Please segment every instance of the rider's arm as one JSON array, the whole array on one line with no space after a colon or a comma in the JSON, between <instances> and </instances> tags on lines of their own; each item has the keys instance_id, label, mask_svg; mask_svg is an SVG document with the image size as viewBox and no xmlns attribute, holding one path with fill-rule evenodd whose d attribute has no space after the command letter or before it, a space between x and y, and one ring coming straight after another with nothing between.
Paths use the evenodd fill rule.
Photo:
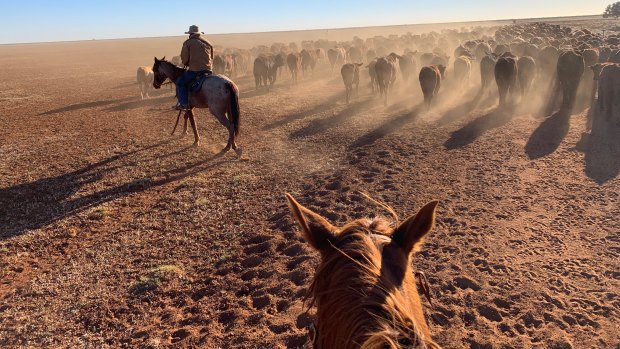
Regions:
<instances>
[{"instance_id":1,"label":"rider's arm","mask_svg":"<svg viewBox=\"0 0 620 349\"><path fill-rule=\"evenodd\" d=\"M189 52L189 46L187 42L185 42L182 47L181 56L182 63L184 66L188 66L189 64L190 55Z\"/></svg>"}]
</instances>

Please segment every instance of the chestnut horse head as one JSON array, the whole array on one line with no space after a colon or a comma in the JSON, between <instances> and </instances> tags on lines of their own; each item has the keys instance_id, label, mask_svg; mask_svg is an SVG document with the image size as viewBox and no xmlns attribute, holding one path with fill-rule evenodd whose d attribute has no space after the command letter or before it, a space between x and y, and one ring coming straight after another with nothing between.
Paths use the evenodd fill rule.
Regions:
<instances>
[{"instance_id":1,"label":"chestnut horse head","mask_svg":"<svg viewBox=\"0 0 620 349\"><path fill-rule=\"evenodd\" d=\"M320 215L302 206L290 195L286 194L290 208L299 224L306 241L321 254L321 261L309 290L308 297L317 308L314 342L314 349L348 348L378 349L417 348L440 348L431 338L429 328L424 318L422 306L416 286L411 254L420 247L424 238L433 228L437 201L428 202L417 214L392 228L386 219L360 219L349 223L342 227L335 227Z\"/></svg>"}]
</instances>

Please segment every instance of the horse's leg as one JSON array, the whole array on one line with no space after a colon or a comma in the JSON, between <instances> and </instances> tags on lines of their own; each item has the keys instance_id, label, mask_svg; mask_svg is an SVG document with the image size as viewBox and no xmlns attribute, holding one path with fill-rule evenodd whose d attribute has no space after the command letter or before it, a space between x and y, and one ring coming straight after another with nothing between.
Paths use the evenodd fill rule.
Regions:
<instances>
[{"instance_id":1,"label":"horse's leg","mask_svg":"<svg viewBox=\"0 0 620 349\"><path fill-rule=\"evenodd\" d=\"M234 126L226 116L226 110L228 109L228 113L230 114L229 108L218 108L218 110L210 109L211 113L215 116L218 121L229 131L229 137L226 145L222 152L227 152L231 147L236 150L237 146L234 140Z\"/></svg>"},{"instance_id":2,"label":"horse's leg","mask_svg":"<svg viewBox=\"0 0 620 349\"><path fill-rule=\"evenodd\" d=\"M199 136L196 124L194 115L193 110L190 110L186 112L186 117L190 117L189 118L194 134L195 137L194 146L198 146L199 144L200 137Z\"/></svg>"},{"instance_id":3,"label":"horse's leg","mask_svg":"<svg viewBox=\"0 0 620 349\"><path fill-rule=\"evenodd\" d=\"M174 134L178 125L180 119L181 111L179 111L176 121L176 122L173 129L171 133L171 135L175 135Z\"/></svg>"},{"instance_id":4,"label":"horse's leg","mask_svg":"<svg viewBox=\"0 0 620 349\"><path fill-rule=\"evenodd\" d=\"M189 116L187 112L184 115L184 122L183 135L186 135L187 133L187 128Z\"/></svg>"}]
</instances>

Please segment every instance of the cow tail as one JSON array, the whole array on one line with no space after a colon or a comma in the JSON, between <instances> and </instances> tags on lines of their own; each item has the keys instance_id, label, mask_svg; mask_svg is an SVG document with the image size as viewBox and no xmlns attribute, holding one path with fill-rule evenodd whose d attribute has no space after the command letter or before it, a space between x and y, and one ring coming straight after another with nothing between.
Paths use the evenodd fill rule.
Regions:
<instances>
[{"instance_id":1,"label":"cow tail","mask_svg":"<svg viewBox=\"0 0 620 349\"><path fill-rule=\"evenodd\" d=\"M232 82L227 82L227 86L230 92L230 113L231 121L234 127L234 133L235 137L239 136L240 128L240 117L239 96L239 92L237 86Z\"/></svg>"}]
</instances>

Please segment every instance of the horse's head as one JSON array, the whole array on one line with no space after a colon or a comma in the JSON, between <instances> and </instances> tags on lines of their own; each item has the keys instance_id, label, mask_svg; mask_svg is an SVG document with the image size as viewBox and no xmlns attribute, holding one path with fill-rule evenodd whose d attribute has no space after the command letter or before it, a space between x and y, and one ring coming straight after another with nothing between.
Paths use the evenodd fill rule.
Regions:
<instances>
[{"instance_id":1,"label":"horse's head","mask_svg":"<svg viewBox=\"0 0 620 349\"><path fill-rule=\"evenodd\" d=\"M165 73L165 69L163 68L163 64L166 63L165 59L165 55L161 60L154 57L154 64L152 70L154 74L153 87L158 90L168 77L169 76Z\"/></svg>"},{"instance_id":2,"label":"horse's head","mask_svg":"<svg viewBox=\"0 0 620 349\"><path fill-rule=\"evenodd\" d=\"M432 340L423 313L419 295L417 291L411 255L421 244L426 234L430 232L434 223L436 201L428 203L415 215L393 228L386 219L362 219L351 222L340 228L334 226L321 216L302 206L291 196L287 194L290 208L299 224L306 241L321 254L321 261L309 291L309 297L317 307L316 334L314 341L314 348L413 348L439 348Z\"/></svg>"}]
</instances>

